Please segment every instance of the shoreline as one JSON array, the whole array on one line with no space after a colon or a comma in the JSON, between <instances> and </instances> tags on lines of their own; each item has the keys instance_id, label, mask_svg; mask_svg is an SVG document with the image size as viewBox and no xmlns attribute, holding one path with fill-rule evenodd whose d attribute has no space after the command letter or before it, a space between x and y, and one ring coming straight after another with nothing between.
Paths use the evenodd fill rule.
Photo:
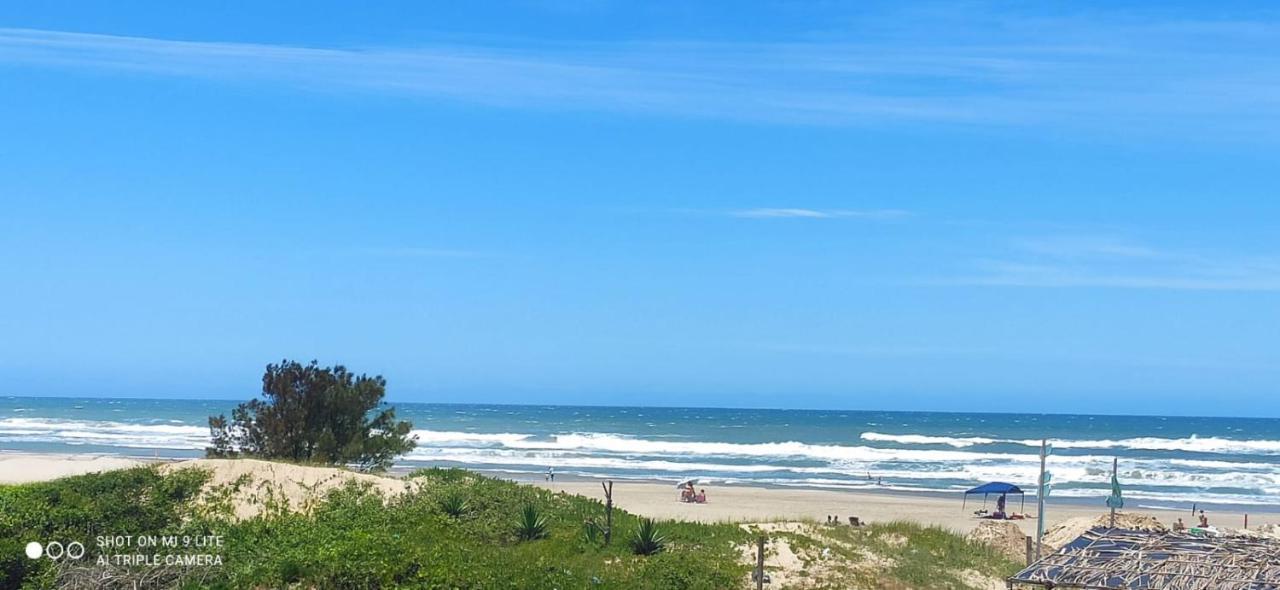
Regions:
<instances>
[{"instance_id":1,"label":"shoreline","mask_svg":"<svg viewBox=\"0 0 1280 590\"><path fill-rule=\"evenodd\" d=\"M958 493L842 490L756 485L746 483L698 485L707 491L708 504L690 504L678 502L678 493L672 482L614 479L614 503L622 509L647 517L702 522L823 521L832 514L847 524L850 515L871 523L907 520L966 533L987 520L975 517L972 512L982 506L981 501L964 503ZM25 483L157 463L174 463L182 460L101 454L47 454L0 451L0 484ZM482 474L555 491L603 500L600 483L606 479L558 475L554 483L535 476L524 477L478 470ZM1248 514L1250 528L1268 524L1280 525L1280 506L1241 510L1203 504L1212 524L1219 527L1237 529L1244 527L1244 515ZM1095 504L1051 497L1046 503L1046 527L1070 518L1094 517L1107 513L1100 499ZM1149 515L1169 526L1177 517L1192 523L1190 509L1142 507L1134 504L1121 513ZM1025 510L1032 518L1006 521L1015 523L1025 534L1035 534L1035 502L1030 497ZM413 468L398 466L387 475L402 476ZM1020 502L1011 499L1010 511L1020 510Z\"/></svg>"},{"instance_id":2,"label":"shoreline","mask_svg":"<svg viewBox=\"0 0 1280 590\"><path fill-rule=\"evenodd\" d=\"M772 483L740 481L708 484L717 488L733 488L742 487L781 491L819 491L845 494L922 499L933 501L952 501L962 503L961 493L957 491L931 490L908 490L893 488L841 488L798 485L794 486ZM1205 502L1194 502L1196 508L1228 513L1273 514L1280 518L1280 502L1273 505ZM1184 506L1178 506L1166 500L1148 500L1125 497L1126 507L1144 512L1173 514L1180 513L1191 514L1191 502ZM1106 510L1104 494L1096 497L1072 496L1050 496L1046 502L1052 509L1057 507ZM671 487L675 481L647 478L610 478L556 473L557 482L597 482L609 480L620 482L663 485ZM464 468L480 473L525 484L537 485L546 483L543 477L530 474L517 474L480 469ZM983 500L980 496L970 496L966 504L970 510L981 508ZM1034 512L1036 504L1035 494L1029 491L1026 495L1026 512ZM1008 500L1008 509L1021 511L1020 501L1014 497ZM994 504L994 495L987 500L989 507ZM398 467L393 469L391 473L401 473ZM413 469L405 469L404 474Z\"/></svg>"},{"instance_id":3,"label":"shoreline","mask_svg":"<svg viewBox=\"0 0 1280 590\"><path fill-rule=\"evenodd\" d=\"M91 453L75 454L31 453L16 451L0 450L0 485L8 485L44 481L86 474L134 467L159 461L141 459L120 455Z\"/></svg>"},{"instance_id":4,"label":"shoreline","mask_svg":"<svg viewBox=\"0 0 1280 590\"><path fill-rule=\"evenodd\" d=\"M964 505L959 497L907 492L885 492L768 487L739 484L697 486L707 490L708 504L686 504L678 501L678 492L672 483L614 479L614 503L620 508L648 517L702 522L799 520L823 523L827 515L836 515L845 524L851 515L864 522L877 523L906 520L967 533L982 523L992 521L974 517L975 503ZM1211 523L1221 528L1239 529L1244 527L1244 516L1248 513L1249 529L1264 525L1280 525L1280 511L1231 511L1203 505ZM603 500L600 478L558 478L555 482L514 478L505 479L554 491L574 494ZM1068 519L1084 517L1092 518L1109 513L1105 506L1057 500L1046 501L1046 528ZM1117 513L1151 516L1168 526L1180 516L1187 524L1194 521L1189 510L1157 509L1133 506ZM1003 521L1015 523L1026 535L1034 535L1036 526L1035 503L1029 500L1027 506L1028 519ZM1018 502L1010 501L1011 511Z\"/></svg>"},{"instance_id":5,"label":"shoreline","mask_svg":"<svg viewBox=\"0 0 1280 590\"><path fill-rule=\"evenodd\" d=\"M1034 452L1044 438L1062 449L1050 460L1056 483L1051 500L1092 507L1109 489L1109 469L1118 457L1127 503L1136 508L1190 512L1192 505L1237 512L1280 512L1275 455L1280 452L1280 421L1198 419L1149 421L1090 415L1028 415L1008 421L983 411L957 417L935 412L918 413L857 411L804 413L724 409L687 410L658 407L524 405L520 406L458 405L419 402L402 407L420 441L416 450L398 459L395 472L434 466L463 468L497 476L537 481L549 466L562 475L666 483L688 476L721 483L773 489L810 489L949 498L978 484L995 481L1020 485L1034 499L1037 459ZM32 453L119 454L144 460L201 458L208 443L207 416L221 412L207 400L175 400L83 399L74 405L33 398L10 398L0 405L0 448Z\"/></svg>"}]
</instances>

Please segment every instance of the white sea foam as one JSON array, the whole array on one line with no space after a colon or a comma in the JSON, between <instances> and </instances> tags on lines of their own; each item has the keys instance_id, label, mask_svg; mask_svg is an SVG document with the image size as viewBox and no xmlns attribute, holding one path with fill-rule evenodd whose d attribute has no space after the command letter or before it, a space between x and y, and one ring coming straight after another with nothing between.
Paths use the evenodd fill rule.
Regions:
<instances>
[{"instance_id":1,"label":"white sea foam","mask_svg":"<svg viewBox=\"0 0 1280 590\"><path fill-rule=\"evenodd\" d=\"M861 438L869 444L813 444L794 441L734 443L589 432L542 435L514 432L485 433L421 429L413 431L419 446L405 457L410 462L462 464L497 471L536 472L553 466L564 472L640 478L695 474L714 478L815 487L873 487L868 474L885 484L881 489L961 489L978 481L1006 481L1028 487L1037 474L1036 441L866 433ZM1267 462L1274 441L1241 441L1218 438L1146 439L1053 441L1060 448L1162 450L1235 454L1221 459L1132 457L1122 460L1121 477L1130 498L1164 501L1197 500L1203 502L1280 503L1280 465ZM21 442L189 450L203 449L208 443L208 428L169 420L150 423L12 417L0 419L0 443ZM1051 460L1056 495L1089 497L1099 495L1110 479L1110 456L1056 454ZM885 448L882 443L893 443L907 448ZM998 443L1009 446L983 450Z\"/></svg>"},{"instance_id":2,"label":"white sea foam","mask_svg":"<svg viewBox=\"0 0 1280 590\"><path fill-rule=\"evenodd\" d=\"M498 445L510 446L518 444L522 441L528 439L531 435L511 433L498 433L494 434L445 431L419 430L414 430L410 433L416 437L420 445L453 446Z\"/></svg>"},{"instance_id":3,"label":"white sea foam","mask_svg":"<svg viewBox=\"0 0 1280 590\"><path fill-rule=\"evenodd\" d=\"M841 470L826 468L793 468L765 464L743 465L637 459L628 459L579 455L533 454L522 456L451 452L447 449L433 450L415 449L404 458L413 461L436 462L449 462L473 465L536 465L542 467L591 468L621 470L641 470L676 473L706 472L725 473L777 473L782 472L842 474Z\"/></svg>"},{"instance_id":4,"label":"white sea foam","mask_svg":"<svg viewBox=\"0 0 1280 590\"><path fill-rule=\"evenodd\" d=\"M1280 440L1239 440L1216 437L1199 437L1194 435L1186 438L1141 437L1115 440L1102 439L1090 440L1050 439L1050 443L1056 448L1087 449L1121 449L1175 451L1226 454L1280 454ZM901 435L872 432L865 432L860 435L862 440L910 445L943 445L959 448L966 448L978 445L1005 444L1039 447L1042 441L1036 439L997 439L982 437L952 437L906 434Z\"/></svg>"},{"instance_id":5,"label":"white sea foam","mask_svg":"<svg viewBox=\"0 0 1280 590\"><path fill-rule=\"evenodd\" d=\"M698 471L726 474L762 474L781 472L803 476L824 475L860 479L869 474L898 483L917 482L923 484L944 480L1034 482L1038 467L1038 457L1030 453L991 453L919 449L887 449L862 446L819 445L791 442L753 444L648 440L613 434L584 433L555 436L542 440L520 435L500 435L501 440L485 440L494 446L477 452L454 448L473 434L434 432L432 438L447 444L448 458L439 460L480 465L532 463L563 468L584 468L683 472ZM1121 475L1130 484L1165 489L1203 490L1223 488L1263 490L1280 484L1280 466L1254 462L1148 459L1129 459ZM1055 456L1051 465L1056 485L1107 484L1110 476L1110 458L1102 456ZM751 464L721 462L713 459L733 458L754 460ZM420 448L412 457L425 459L433 452ZM821 462L824 466L786 465L790 462ZM1179 465L1178 461L1196 461L1191 464Z\"/></svg>"},{"instance_id":6,"label":"white sea foam","mask_svg":"<svg viewBox=\"0 0 1280 590\"><path fill-rule=\"evenodd\" d=\"M1200 492L1190 495L1184 493L1135 490L1130 490L1124 492L1126 499L1139 500L1160 501L1185 504L1192 501L1202 504L1269 505L1273 506L1278 502L1274 496L1257 494L1240 494ZM1076 489L1056 490L1052 492L1052 496L1083 498L1093 497L1102 498L1106 493L1098 490Z\"/></svg>"},{"instance_id":7,"label":"white sea foam","mask_svg":"<svg viewBox=\"0 0 1280 590\"><path fill-rule=\"evenodd\" d=\"M1203 460L1169 459L1169 463L1174 466L1185 467L1202 470L1239 470L1273 472L1280 469L1280 464L1276 463L1244 462Z\"/></svg>"},{"instance_id":8,"label":"white sea foam","mask_svg":"<svg viewBox=\"0 0 1280 590\"><path fill-rule=\"evenodd\" d=\"M152 448L177 450L202 449L208 444L209 431L207 427L167 424L145 424L103 421L69 420L34 418L0 418L0 442L22 442L61 443L73 445L97 445L133 448Z\"/></svg>"},{"instance_id":9,"label":"white sea foam","mask_svg":"<svg viewBox=\"0 0 1280 590\"><path fill-rule=\"evenodd\" d=\"M824 466L793 465L774 462L731 463L711 461L717 457L687 457L683 460L675 460L663 455L625 455L563 450L469 449L453 447L430 448L418 447L406 457L412 461L447 462L478 466L499 465L507 466L534 465L543 467L609 469L621 471L641 470L678 473L703 472L710 474L792 474L798 476L843 476L846 480L864 480L868 476L896 483L958 481L1004 481L1023 483L1035 481L1039 463L1015 463L1006 461L954 462L914 467L911 462L890 461L878 463L838 461L829 462ZM1155 488L1208 489L1227 488L1263 490L1280 485L1280 467L1264 472L1233 471L1201 472L1172 469L1167 460L1130 460L1120 475L1128 484ZM1104 457L1056 458L1051 467L1056 485L1108 484L1110 476L1110 460Z\"/></svg>"},{"instance_id":10,"label":"white sea foam","mask_svg":"<svg viewBox=\"0 0 1280 590\"><path fill-rule=\"evenodd\" d=\"M1280 440L1238 440L1215 437L1193 437L1174 439L1151 437L1143 437L1118 440L1052 440L1053 445L1058 448L1152 450L1246 455L1253 454L1269 455L1280 454ZM1021 441L1029 446L1039 446L1039 441Z\"/></svg>"},{"instance_id":11,"label":"white sea foam","mask_svg":"<svg viewBox=\"0 0 1280 590\"><path fill-rule=\"evenodd\" d=\"M741 443L650 440L609 433L575 433L552 436L545 440L519 435L497 435L505 438L484 441L504 448L528 450L573 450L633 454L689 456L722 456L768 458L789 458L834 461L878 462L887 461L936 462L994 460L1024 462L1038 462L1038 458L1028 454L1000 453L979 453L939 450L887 449L865 446L817 445L798 442ZM429 431L414 431L421 436L428 433L438 446L465 446L465 441L473 439L477 435L461 432Z\"/></svg>"},{"instance_id":12,"label":"white sea foam","mask_svg":"<svg viewBox=\"0 0 1280 590\"><path fill-rule=\"evenodd\" d=\"M895 435L872 432L861 433L861 439L869 441L886 442L905 444L927 445L931 444L951 446L957 448L963 448L980 445L1002 442L996 439L981 437L948 437L921 435Z\"/></svg>"}]
</instances>

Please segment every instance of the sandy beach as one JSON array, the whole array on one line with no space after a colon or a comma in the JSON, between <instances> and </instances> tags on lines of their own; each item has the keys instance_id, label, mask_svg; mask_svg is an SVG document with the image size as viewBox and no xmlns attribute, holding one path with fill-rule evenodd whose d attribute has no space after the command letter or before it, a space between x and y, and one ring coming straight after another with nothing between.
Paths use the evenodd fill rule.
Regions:
<instances>
[{"instance_id":1,"label":"sandy beach","mask_svg":"<svg viewBox=\"0 0 1280 590\"><path fill-rule=\"evenodd\" d=\"M104 455L44 454L6 453L0 453L0 484L22 483L48 480L115 469L122 469L144 464L141 460L123 457Z\"/></svg>"},{"instance_id":2,"label":"sandy beach","mask_svg":"<svg viewBox=\"0 0 1280 590\"><path fill-rule=\"evenodd\" d=\"M614 481L614 501L617 506L634 513L652 517L706 522L729 521L810 520L825 522L827 515L838 515L845 523L850 515L867 522L882 522L905 520L938 525L966 534L983 521L973 516L972 511L981 507L981 498L963 508L960 495L951 500L932 495L886 494L856 491L769 488L745 486L705 486L709 501L705 505L678 502L678 492L668 483ZM1093 517L1107 512L1100 499L1098 508L1067 502L1048 501L1045 511L1050 524L1076 517ZM547 489L603 499L600 481L569 480L551 483L543 481L527 482ZM1207 511L1211 523L1219 527L1240 528L1244 526L1244 513ZM1123 512L1149 515L1168 525L1179 517L1191 523L1189 511L1135 509ZM1280 524L1280 512L1249 514L1249 525ZM1034 518L1015 521L1026 534L1035 534L1035 499L1028 497L1027 510ZM1010 501L1010 508L1016 510L1020 505L1016 499Z\"/></svg>"},{"instance_id":3,"label":"sandy beach","mask_svg":"<svg viewBox=\"0 0 1280 590\"><path fill-rule=\"evenodd\" d=\"M774 488L745 486L705 486L709 501L705 504L680 503L674 486L666 483L614 480L614 499L616 506L634 513L657 518L705 522L746 522L812 520L823 523L828 515L837 515L846 523L850 515L867 522L905 520L937 525L964 533L976 527L982 520L974 517L972 511L981 506L981 499L962 508L960 496L949 498L923 494L919 495L854 491ZM22 483L142 465L150 461L109 455L33 454L0 452L0 483ZM523 482L556 491L603 499L600 480L569 479L552 483L540 480ZM1050 499L1046 509L1049 524L1076 517L1092 517L1106 512L1100 501L1098 508ZM1245 513L1209 510L1211 524L1227 528L1243 528ZM1133 509L1125 512L1152 516L1168 525L1179 517L1191 523L1189 511ZM1280 512L1249 513L1249 527L1280 523ZM1035 518L1015 521L1026 534L1034 534ZM1028 498L1026 511L1034 516L1035 506L1033 498ZM1021 504L1015 499L1010 501L1010 509L1017 510Z\"/></svg>"}]
</instances>

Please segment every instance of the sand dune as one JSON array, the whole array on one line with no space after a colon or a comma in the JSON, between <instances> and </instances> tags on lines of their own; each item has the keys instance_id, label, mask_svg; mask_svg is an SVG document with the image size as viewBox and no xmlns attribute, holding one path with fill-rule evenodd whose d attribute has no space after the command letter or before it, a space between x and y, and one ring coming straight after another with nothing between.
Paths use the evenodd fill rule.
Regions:
<instances>
[{"instance_id":1,"label":"sand dune","mask_svg":"<svg viewBox=\"0 0 1280 590\"><path fill-rule=\"evenodd\" d=\"M201 459L167 464L160 467L163 472L185 469L202 469L210 472L210 479L206 484L200 501L206 504L213 502L227 502L236 519L251 518L273 507L282 510L306 512L329 492L350 482L357 482L369 485L386 497L393 497L412 489L413 483L404 479L359 473L339 468L305 466L249 459Z\"/></svg>"}]
</instances>

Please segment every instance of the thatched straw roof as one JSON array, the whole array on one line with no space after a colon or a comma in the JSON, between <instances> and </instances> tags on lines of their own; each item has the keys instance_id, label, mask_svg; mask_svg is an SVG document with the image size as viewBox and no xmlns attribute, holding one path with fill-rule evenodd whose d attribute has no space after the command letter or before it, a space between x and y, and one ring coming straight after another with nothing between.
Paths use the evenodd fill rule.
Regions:
<instances>
[{"instance_id":1,"label":"thatched straw roof","mask_svg":"<svg viewBox=\"0 0 1280 590\"><path fill-rule=\"evenodd\" d=\"M1158 533L1118 529L1095 528L1008 579L1011 588L1019 585L1096 590L1280 590L1280 541L1236 536L1206 538L1174 533Z\"/></svg>"}]
</instances>

